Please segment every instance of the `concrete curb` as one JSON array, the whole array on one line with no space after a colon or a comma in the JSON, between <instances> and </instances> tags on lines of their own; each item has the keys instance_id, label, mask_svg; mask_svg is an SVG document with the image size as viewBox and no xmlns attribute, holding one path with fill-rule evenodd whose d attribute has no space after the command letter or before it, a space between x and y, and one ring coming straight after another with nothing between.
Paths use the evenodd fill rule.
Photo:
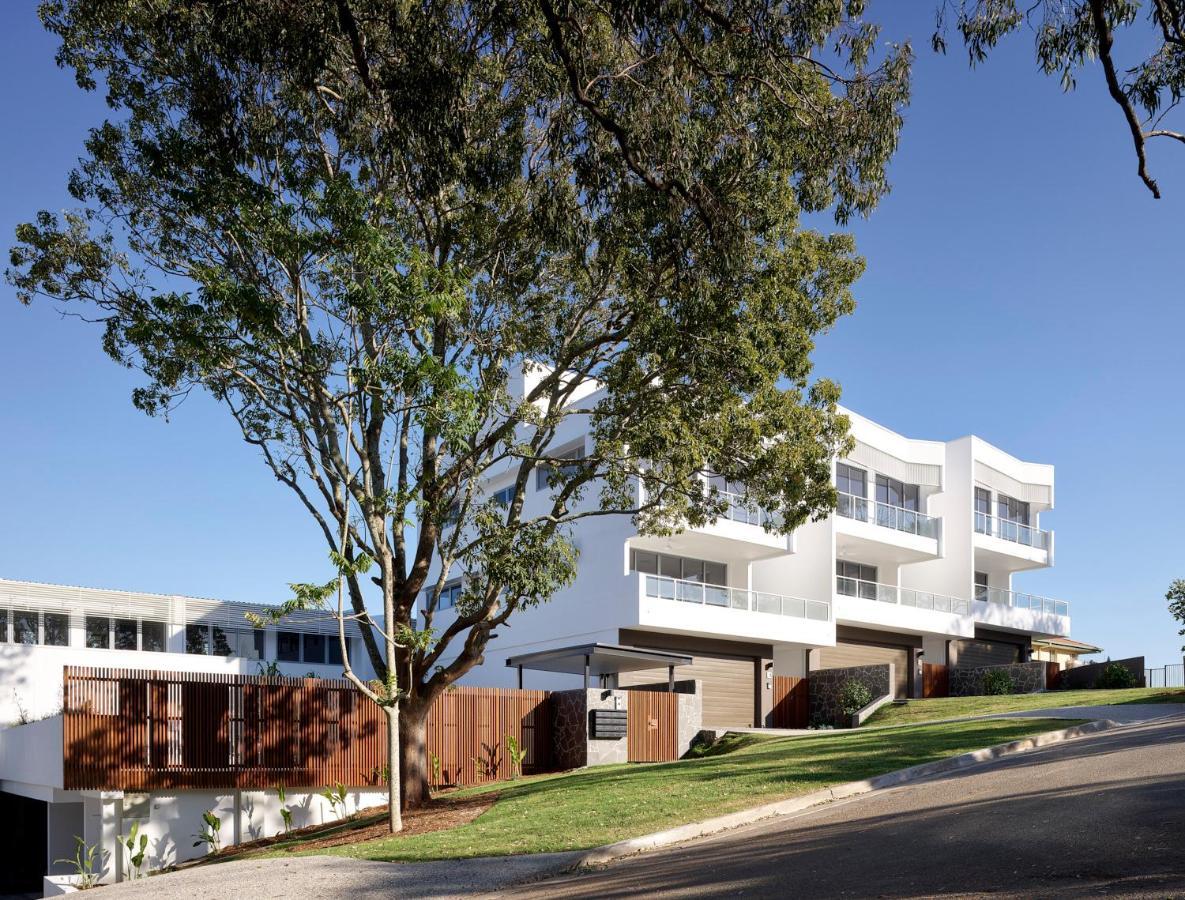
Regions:
<instances>
[{"instance_id":1,"label":"concrete curb","mask_svg":"<svg viewBox=\"0 0 1185 900\"><path fill-rule=\"evenodd\" d=\"M726 815L594 848L580 856L572 866L573 870L603 866L615 860L748 825L767 819L785 816L834 801L919 780L935 775L956 771L987 762L1122 726L1113 720L1097 720L1085 724L1045 733L918 765Z\"/></svg>"}]
</instances>

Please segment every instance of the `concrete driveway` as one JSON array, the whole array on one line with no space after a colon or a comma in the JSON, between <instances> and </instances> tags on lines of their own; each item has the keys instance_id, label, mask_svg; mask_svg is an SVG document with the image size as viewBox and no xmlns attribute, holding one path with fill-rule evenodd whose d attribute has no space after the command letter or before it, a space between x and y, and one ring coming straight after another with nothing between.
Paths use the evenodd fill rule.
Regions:
<instances>
[{"instance_id":1,"label":"concrete driveway","mask_svg":"<svg viewBox=\"0 0 1185 900\"><path fill-rule=\"evenodd\" d=\"M963 772L846 801L786 819L751 827L623 861L597 873L550 880L497 895L520 898L716 897L721 896L784 897L1076 897L1096 895L1135 897L1185 897L1185 717L1150 721L1006 759Z\"/></svg>"}]
</instances>

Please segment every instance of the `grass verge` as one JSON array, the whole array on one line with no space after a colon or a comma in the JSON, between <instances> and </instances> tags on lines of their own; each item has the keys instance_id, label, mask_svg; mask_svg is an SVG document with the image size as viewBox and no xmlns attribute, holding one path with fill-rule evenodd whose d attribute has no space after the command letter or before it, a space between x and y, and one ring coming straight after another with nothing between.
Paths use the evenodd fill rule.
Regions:
<instances>
[{"instance_id":1,"label":"grass verge","mask_svg":"<svg viewBox=\"0 0 1185 900\"><path fill-rule=\"evenodd\" d=\"M1185 689L1133 688L1125 689L1070 690L1031 694L945 698L926 700L912 700L902 705L889 704L881 708L866 722L864 727L887 725L915 724L949 718L993 714L1059 707L1138 704L1172 702L1185 703Z\"/></svg>"},{"instance_id":2,"label":"grass verge","mask_svg":"<svg viewBox=\"0 0 1185 900\"><path fill-rule=\"evenodd\" d=\"M500 799L475 821L444 831L350 843L326 849L303 848L300 840L272 845L254 855L265 856L318 852L374 860L409 861L563 851L589 848L887 772L1074 724L1064 720L1017 719L930 725L878 731L775 738L749 734L726 736L728 752L673 763L602 766L557 775L528 778L467 791L498 790Z\"/></svg>"}]
</instances>

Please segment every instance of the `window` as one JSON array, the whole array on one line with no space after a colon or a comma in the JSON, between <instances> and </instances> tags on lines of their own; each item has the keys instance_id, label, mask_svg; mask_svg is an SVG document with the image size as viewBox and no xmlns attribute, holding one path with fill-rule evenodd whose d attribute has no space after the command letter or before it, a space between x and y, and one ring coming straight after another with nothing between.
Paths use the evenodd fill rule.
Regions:
<instances>
[{"instance_id":1,"label":"window","mask_svg":"<svg viewBox=\"0 0 1185 900\"><path fill-rule=\"evenodd\" d=\"M919 489L918 485L907 484L883 475L876 475L876 499L880 503L913 511L919 510Z\"/></svg>"},{"instance_id":2,"label":"window","mask_svg":"<svg viewBox=\"0 0 1185 900\"><path fill-rule=\"evenodd\" d=\"M326 646L327 663L331 665L342 665L343 661L340 637L335 635L327 637ZM346 638L347 648L348 648L350 638Z\"/></svg>"},{"instance_id":3,"label":"window","mask_svg":"<svg viewBox=\"0 0 1185 900\"><path fill-rule=\"evenodd\" d=\"M974 572L974 599L982 601L988 600L988 574L983 572Z\"/></svg>"},{"instance_id":4,"label":"window","mask_svg":"<svg viewBox=\"0 0 1185 900\"><path fill-rule=\"evenodd\" d=\"M67 614L57 613L43 613L43 644L49 646L69 646L69 618Z\"/></svg>"},{"instance_id":5,"label":"window","mask_svg":"<svg viewBox=\"0 0 1185 900\"><path fill-rule=\"evenodd\" d=\"M9 630L9 624L10 612L6 608L0 611L0 642L8 642L12 639Z\"/></svg>"},{"instance_id":6,"label":"window","mask_svg":"<svg viewBox=\"0 0 1185 900\"><path fill-rule=\"evenodd\" d=\"M207 625L187 624L185 631L185 652L189 654L208 655L210 651L209 629Z\"/></svg>"},{"instance_id":7,"label":"window","mask_svg":"<svg viewBox=\"0 0 1185 900\"><path fill-rule=\"evenodd\" d=\"M258 628L252 630L252 638L255 654L254 658L261 660L265 658L266 654L265 650L266 644L266 634L264 630Z\"/></svg>"},{"instance_id":8,"label":"window","mask_svg":"<svg viewBox=\"0 0 1185 900\"><path fill-rule=\"evenodd\" d=\"M836 479L838 492L861 498L866 498L867 471L842 463L838 463Z\"/></svg>"},{"instance_id":9,"label":"window","mask_svg":"<svg viewBox=\"0 0 1185 900\"><path fill-rule=\"evenodd\" d=\"M630 570L646 574L657 574L672 578L723 586L727 586L727 565L723 563L682 557L642 550L631 550Z\"/></svg>"},{"instance_id":10,"label":"window","mask_svg":"<svg viewBox=\"0 0 1185 900\"><path fill-rule=\"evenodd\" d=\"M303 661L306 663L321 664L325 664L325 648L326 640L325 635L319 634L309 634L307 633L303 635Z\"/></svg>"},{"instance_id":11,"label":"window","mask_svg":"<svg viewBox=\"0 0 1185 900\"><path fill-rule=\"evenodd\" d=\"M510 485L493 493L492 499L495 504L504 507L509 507L513 499L515 491L514 485Z\"/></svg>"},{"instance_id":12,"label":"window","mask_svg":"<svg viewBox=\"0 0 1185 900\"><path fill-rule=\"evenodd\" d=\"M548 464L539 464L536 469L536 490L547 489L550 475L553 470L552 466ZM584 449L582 445L574 448L556 453L553 458L557 460L571 460L575 461L583 459L585 455ZM567 463L561 463L558 470L566 476L575 475L581 468L577 462Z\"/></svg>"},{"instance_id":13,"label":"window","mask_svg":"<svg viewBox=\"0 0 1185 900\"><path fill-rule=\"evenodd\" d=\"M141 647L142 651L159 652L166 652L166 638L165 623L153 621L142 621L141 626Z\"/></svg>"},{"instance_id":14,"label":"window","mask_svg":"<svg viewBox=\"0 0 1185 900\"><path fill-rule=\"evenodd\" d=\"M113 623L113 645L115 650L138 650L138 622L134 619L116 619Z\"/></svg>"},{"instance_id":15,"label":"window","mask_svg":"<svg viewBox=\"0 0 1185 900\"><path fill-rule=\"evenodd\" d=\"M89 616L85 617L84 629L85 633L85 647L92 649L108 649L110 645L110 631L111 621L106 617Z\"/></svg>"},{"instance_id":16,"label":"window","mask_svg":"<svg viewBox=\"0 0 1185 900\"><path fill-rule=\"evenodd\" d=\"M281 661L298 662L300 659L300 635L292 632L282 631L277 633L277 659Z\"/></svg>"},{"instance_id":17,"label":"window","mask_svg":"<svg viewBox=\"0 0 1185 900\"><path fill-rule=\"evenodd\" d=\"M991 534L991 491L985 488L975 487L975 530L980 533Z\"/></svg>"},{"instance_id":18,"label":"window","mask_svg":"<svg viewBox=\"0 0 1185 900\"><path fill-rule=\"evenodd\" d=\"M437 607L437 609L441 610L454 608L461 597L463 584L462 580L458 579L447 583L442 587Z\"/></svg>"},{"instance_id":19,"label":"window","mask_svg":"<svg viewBox=\"0 0 1185 900\"><path fill-rule=\"evenodd\" d=\"M878 573L877 567L855 562L836 560L836 592L845 596L860 597L866 599L877 599L877 588L876 584Z\"/></svg>"},{"instance_id":20,"label":"window","mask_svg":"<svg viewBox=\"0 0 1185 900\"><path fill-rule=\"evenodd\" d=\"M39 631L38 612L15 612L13 619L13 639L15 643L34 645L39 643Z\"/></svg>"},{"instance_id":21,"label":"window","mask_svg":"<svg viewBox=\"0 0 1185 900\"><path fill-rule=\"evenodd\" d=\"M226 631L222 628L218 626L212 626L212 651L213 655L226 656L228 657L233 655L231 645Z\"/></svg>"},{"instance_id":22,"label":"window","mask_svg":"<svg viewBox=\"0 0 1185 900\"><path fill-rule=\"evenodd\" d=\"M999 518L1002 520L1026 526L1030 524L1030 506L1028 502L1020 501L1002 494L997 494L997 507Z\"/></svg>"}]
</instances>

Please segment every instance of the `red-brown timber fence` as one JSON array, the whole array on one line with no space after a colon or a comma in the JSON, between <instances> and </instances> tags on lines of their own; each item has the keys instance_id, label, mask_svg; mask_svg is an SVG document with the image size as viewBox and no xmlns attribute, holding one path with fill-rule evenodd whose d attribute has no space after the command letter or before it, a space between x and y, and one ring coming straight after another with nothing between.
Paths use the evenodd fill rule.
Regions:
<instances>
[{"instance_id":1,"label":"red-brown timber fence","mask_svg":"<svg viewBox=\"0 0 1185 900\"><path fill-rule=\"evenodd\" d=\"M947 665L934 663L922 663L922 699L941 698L949 696L949 669Z\"/></svg>"},{"instance_id":2,"label":"red-brown timber fence","mask_svg":"<svg viewBox=\"0 0 1185 900\"><path fill-rule=\"evenodd\" d=\"M252 789L333 785L338 782L350 787L385 785L387 729L384 711L347 681L259 676L69 667L63 673L63 771L65 789L138 790L191 788ZM467 785L513 777L509 736L526 752L520 771L527 774L548 770L552 764L549 692L456 687L439 696L430 710L427 733L430 772L440 767L432 785Z\"/></svg>"},{"instance_id":3,"label":"red-brown timber fence","mask_svg":"<svg viewBox=\"0 0 1185 900\"><path fill-rule=\"evenodd\" d=\"M805 677L787 676L774 676L773 681L772 714L772 726L778 728L807 728L809 723L809 679Z\"/></svg>"}]
</instances>

